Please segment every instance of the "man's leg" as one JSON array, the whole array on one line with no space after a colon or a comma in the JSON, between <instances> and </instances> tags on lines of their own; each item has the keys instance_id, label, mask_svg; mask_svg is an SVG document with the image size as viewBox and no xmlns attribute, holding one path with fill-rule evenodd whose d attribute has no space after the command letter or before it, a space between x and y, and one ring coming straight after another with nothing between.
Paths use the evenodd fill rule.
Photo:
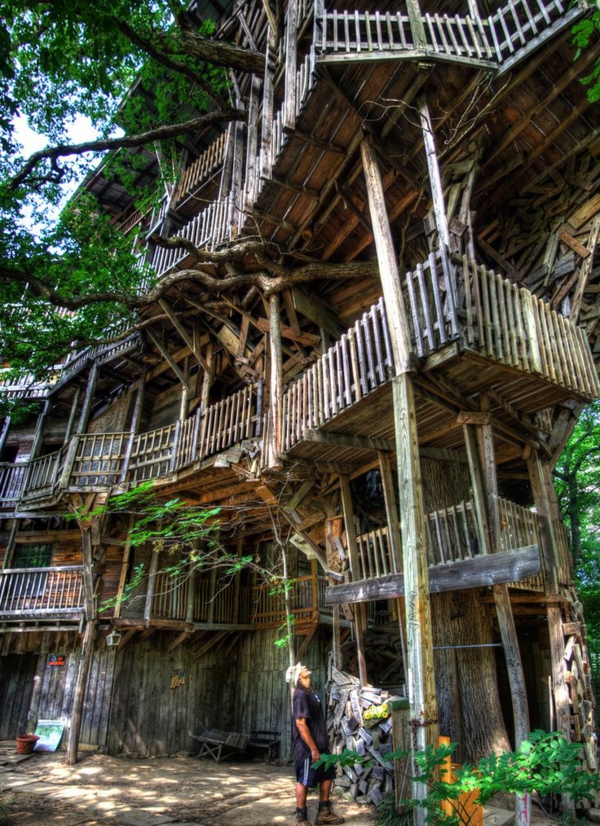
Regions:
<instances>
[{"instance_id":1,"label":"man's leg","mask_svg":"<svg viewBox=\"0 0 600 826\"><path fill-rule=\"evenodd\" d=\"M330 797L332 784L332 780L325 780L320 783L319 790L319 799L321 803L329 802Z\"/></svg>"},{"instance_id":2,"label":"man's leg","mask_svg":"<svg viewBox=\"0 0 600 826\"><path fill-rule=\"evenodd\" d=\"M330 798L332 783L331 779L321 781L319 785L319 804L316 822L317 826L321 826L321 824L340 824L344 823L344 818L336 814L331 807Z\"/></svg>"},{"instance_id":3,"label":"man's leg","mask_svg":"<svg viewBox=\"0 0 600 826\"><path fill-rule=\"evenodd\" d=\"M304 809L307 804L307 797L308 787L297 781L296 786L296 804L298 809Z\"/></svg>"}]
</instances>

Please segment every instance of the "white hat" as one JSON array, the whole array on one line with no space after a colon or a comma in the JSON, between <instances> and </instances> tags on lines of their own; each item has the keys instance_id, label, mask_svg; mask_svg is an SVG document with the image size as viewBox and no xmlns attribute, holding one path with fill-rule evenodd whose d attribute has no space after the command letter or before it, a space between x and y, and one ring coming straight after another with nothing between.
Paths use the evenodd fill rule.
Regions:
<instances>
[{"instance_id":1,"label":"white hat","mask_svg":"<svg viewBox=\"0 0 600 826\"><path fill-rule=\"evenodd\" d=\"M296 687L301 671L306 667L300 662L295 665L288 668L286 672L285 678L286 682Z\"/></svg>"}]
</instances>

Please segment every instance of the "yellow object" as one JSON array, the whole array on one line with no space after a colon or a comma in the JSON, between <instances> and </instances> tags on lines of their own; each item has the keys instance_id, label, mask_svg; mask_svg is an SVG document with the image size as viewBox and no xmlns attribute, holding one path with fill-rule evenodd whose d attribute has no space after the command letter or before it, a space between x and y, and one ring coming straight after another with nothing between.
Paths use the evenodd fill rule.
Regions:
<instances>
[{"instance_id":1,"label":"yellow object","mask_svg":"<svg viewBox=\"0 0 600 826\"><path fill-rule=\"evenodd\" d=\"M483 807L475 802L479 795L479 790L475 789L469 792L465 792L460 795L454 800L448 800L441 802L440 806L443 812L450 817L454 812L460 821L468 826L483 826ZM440 771L441 779L447 783L455 783L454 770L462 767L458 764L451 763L451 756L448 755L441 767ZM441 736L438 739L438 746L446 745L450 746L450 738Z\"/></svg>"},{"instance_id":2,"label":"yellow object","mask_svg":"<svg viewBox=\"0 0 600 826\"><path fill-rule=\"evenodd\" d=\"M387 702L379 706L371 705L364 713L363 718L365 721L386 719L390 715L391 711L388 703Z\"/></svg>"}]
</instances>

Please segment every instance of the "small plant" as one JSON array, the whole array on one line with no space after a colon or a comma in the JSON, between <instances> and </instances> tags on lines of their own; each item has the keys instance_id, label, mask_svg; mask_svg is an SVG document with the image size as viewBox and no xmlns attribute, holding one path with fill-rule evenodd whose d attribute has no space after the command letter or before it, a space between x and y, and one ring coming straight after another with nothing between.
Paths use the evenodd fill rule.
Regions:
<instances>
[{"instance_id":1,"label":"small plant","mask_svg":"<svg viewBox=\"0 0 600 826\"><path fill-rule=\"evenodd\" d=\"M499 792L521 795L536 792L541 797L553 794L568 794L576 801L584 799L593 800L595 791L600 789L600 776L586 773L581 764L581 744L568 742L560 733L548 733L538 730L531 733L515 751L484 757L474 766L469 765L453 768L453 783L447 782L445 767L457 744L443 745L437 748L429 746L424 750L413 754L416 773L412 780L418 780L428 788L425 799L409 799L402 801L408 814L416 805L426 808L428 823L448 825L469 824L469 809L461 805L461 795L476 792L475 804L484 805ZM323 755L317 764L348 766L358 763L367 766L374 762L346 749L341 755ZM407 759L408 751L397 751L386 755L385 759ZM384 819L389 816L384 812L381 826L396 826L396 820Z\"/></svg>"}]
</instances>

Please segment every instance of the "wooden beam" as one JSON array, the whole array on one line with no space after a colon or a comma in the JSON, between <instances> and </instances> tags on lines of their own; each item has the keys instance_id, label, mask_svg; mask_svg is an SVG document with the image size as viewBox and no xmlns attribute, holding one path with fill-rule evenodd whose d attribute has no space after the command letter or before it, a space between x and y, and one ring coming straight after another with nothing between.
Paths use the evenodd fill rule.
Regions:
<instances>
[{"instance_id":1,"label":"wooden beam","mask_svg":"<svg viewBox=\"0 0 600 826\"><path fill-rule=\"evenodd\" d=\"M187 379L179 367L171 354L170 354L165 346L152 331L151 329L147 328L147 333L157 348L176 375L179 380L183 385L188 386L188 382Z\"/></svg>"},{"instance_id":2,"label":"wooden beam","mask_svg":"<svg viewBox=\"0 0 600 826\"><path fill-rule=\"evenodd\" d=\"M303 436L304 440L312 442L333 445L338 445L373 451L393 452L395 447L394 443L390 440L376 437L363 437L352 434L306 429Z\"/></svg>"},{"instance_id":3,"label":"wooden beam","mask_svg":"<svg viewBox=\"0 0 600 826\"><path fill-rule=\"evenodd\" d=\"M538 546L534 545L516 550L471 558L429 568L430 593L440 593L492 586L499 584L523 581L539 573L541 569ZM403 574L393 574L378 578L331 586L326 589L325 604L329 605L364 602L405 597L405 582Z\"/></svg>"},{"instance_id":4,"label":"wooden beam","mask_svg":"<svg viewBox=\"0 0 600 826\"><path fill-rule=\"evenodd\" d=\"M359 576L360 566L356 536L354 517L350 485L348 477L341 475L340 480L340 489L347 542L347 548L350 560L351 574L353 578ZM368 683L364 638L364 631L359 616L355 615L355 627L360 684L365 687Z\"/></svg>"},{"instance_id":5,"label":"wooden beam","mask_svg":"<svg viewBox=\"0 0 600 826\"><path fill-rule=\"evenodd\" d=\"M419 449L414 388L409 372L412 368L410 331L384 197L382 181L374 148L366 138L360 146L383 294L387 316L396 375L392 379L392 391L395 431L404 576L406 580L407 676L411 715L415 728L415 750L424 751L428 746L437 744L437 714L427 562L425 543L425 518L419 459ZM428 791L422 782L414 781L414 797L422 800ZM415 807L415 825L420 826L426 822L424 807Z\"/></svg>"},{"instance_id":6,"label":"wooden beam","mask_svg":"<svg viewBox=\"0 0 600 826\"><path fill-rule=\"evenodd\" d=\"M168 304L165 299L161 298L158 303L169 318L185 343L190 349L205 372L209 372L210 368L199 350L196 346L192 337L185 328L176 314Z\"/></svg>"},{"instance_id":7,"label":"wooden beam","mask_svg":"<svg viewBox=\"0 0 600 826\"><path fill-rule=\"evenodd\" d=\"M95 622L87 622L78 661L77 675L69 729L66 757L66 765L75 765L77 761L78 746L83 714L83 707L92 655L95 637Z\"/></svg>"}]
</instances>

